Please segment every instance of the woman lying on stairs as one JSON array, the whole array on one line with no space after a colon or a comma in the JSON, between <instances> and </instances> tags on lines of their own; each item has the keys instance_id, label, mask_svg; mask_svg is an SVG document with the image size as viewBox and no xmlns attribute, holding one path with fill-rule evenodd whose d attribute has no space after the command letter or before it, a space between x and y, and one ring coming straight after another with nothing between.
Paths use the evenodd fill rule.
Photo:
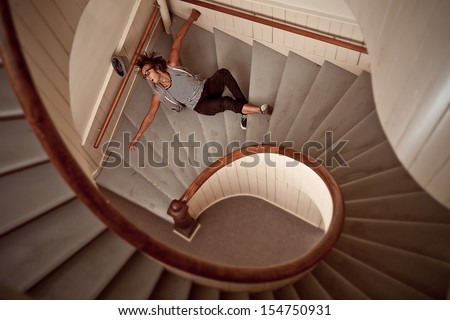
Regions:
<instances>
[{"instance_id":1,"label":"woman lying on stairs","mask_svg":"<svg viewBox=\"0 0 450 320\"><path fill-rule=\"evenodd\" d=\"M203 80L197 78L180 65L180 51L182 41L193 22L198 20L200 12L193 9L188 20L182 25L176 36L171 49L168 62L154 52L150 54L144 53L140 54L136 61L136 65L143 78L151 83L153 94L149 111L143 120L137 133L129 145L129 149L134 150L136 144L142 135L152 122L161 103L173 110L179 112L186 108L204 115L211 115L228 110L241 114L241 128L245 130L247 123L247 114L272 114L272 107L266 104L259 107L248 102L231 73L226 69L221 69L215 72L210 78ZM226 86L234 97L221 96Z\"/></svg>"}]
</instances>

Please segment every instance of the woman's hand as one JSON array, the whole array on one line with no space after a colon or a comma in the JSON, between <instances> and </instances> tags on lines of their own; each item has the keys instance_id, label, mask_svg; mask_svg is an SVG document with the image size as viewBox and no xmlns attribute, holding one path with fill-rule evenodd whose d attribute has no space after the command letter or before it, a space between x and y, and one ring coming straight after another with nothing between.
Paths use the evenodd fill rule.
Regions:
<instances>
[{"instance_id":1,"label":"woman's hand","mask_svg":"<svg viewBox=\"0 0 450 320\"><path fill-rule=\"evenodd\" d=\"M133 151L137 149L136 146L135 146L139 139L137 139L135 138L137 137L133 138L131 142L129 143L128 148L131 151Z\"/></svg>"},{"instance_id":2,"label":"woman's hand","mask_svg":"<svg viewBox=\"0 0 450 320\"><path fill-rule=\"evenodd\" d=\"M195 9L192 9L189 19L193 21L197 21L199 17L201 14L200 12Z\"/></svg>"}]
</instances>

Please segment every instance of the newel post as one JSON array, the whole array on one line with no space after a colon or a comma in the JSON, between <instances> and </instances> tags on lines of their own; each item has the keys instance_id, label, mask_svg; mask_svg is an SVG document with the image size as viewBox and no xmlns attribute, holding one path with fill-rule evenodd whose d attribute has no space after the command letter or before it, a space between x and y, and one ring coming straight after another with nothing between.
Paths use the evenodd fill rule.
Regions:
<instances>
[{"instance_id":1,"label":"newel post","mask_svg":"<svg viewBox=\"0 0 450 320\"><path fill-rule=\"evenodd\" d=\"M190 216L188 212L188 208L187 204L175 199L171 203L167 211L168 215L172 217L174 221L174 231L178 233L189 240L191 239L195 232L198 228L200 226L197 221Z\"/></svg>"}]
</instances>

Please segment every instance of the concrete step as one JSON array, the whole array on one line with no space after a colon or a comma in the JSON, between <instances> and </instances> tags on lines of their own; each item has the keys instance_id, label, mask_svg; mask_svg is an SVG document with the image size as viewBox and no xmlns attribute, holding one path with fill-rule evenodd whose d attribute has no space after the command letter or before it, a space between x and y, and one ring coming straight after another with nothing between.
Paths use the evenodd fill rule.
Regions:
<instances>
[{"instance_id":1,"label":"concrete step","mask_svg":"<svg viewBox=\"0 0 450 320\"><path fill-rule=\"evenodd\" d=\"M334 144L339 140L346 142L344 147L339 150L339 154L347 163L356 157L373 148L381 143L386 141L386 137L380 123L376 110L372 110L369 114L353 127L345 134L340 138L336 138L333 134ZM331 171L336 168L341 166L336 160L329 164L326 163L327 168ZM317 156L320 158L326 160L325 149L324 151Z\"/></svg>"},{"instance_id":2,"label":"concrete step","mask_svg":"<svg viewBox=\"0 0 450 320\"><path fill-rule=\"evenodd\" d=\"M259 106L266 103L274 107L277 94L282 77L287 57L274 50L273 50L254 40L251 62L251 75L249 91L249 101L254 104ZM247 124L246 141L250 141L261 142L265 133L267 132L269 125L270 115L249 115Z\"/></svg>"},{"instance_id":3,"label":"concrete step","mask_svg":"<svg viewBox=\"0 0 450 320\"><path fill-rule=\"evenodd\" d=\"M218 300L220 296L220 290L216 288L211 287L198 284L194 283L191 288L190 294L189 296L189 300Z\"/></svg>"},{"instance_id":4,"label":"concrete step","mask_svg":"<svg viewBox=\"0 0 450 320\"><path fill-rule=\"evenodd\" d=\"M174 140L177 133L168 119L166 112L170 112L169 117L177 117L181 121L185 115L192 111L185 111L178 113L168 110L161 105L152 123L141 138L140 143L144 145L151 145L156 154L168 162L169 167L183 186L187 188L197 176L197 171L188 162L188 156L185 148L176 148L171 145ZM150 106L152 94L148 84L144 81L137 83L135 88L130 98L129 104L134 107L125 109L124 113L134 127L129 129L129 131L119 130L113 140L124 141L123 135L128 133L129 135L126 141L131 140L138 130L143 119L148 112ZM173 158L180 160L184 167L175 165Z\"/></svg>"},{"instance_id":5,"label":"concrete step","mask_svg":"<svg viewBox=\"0 0 450 320\"><path fill-rule=\"evenodd\" d=\"M163 219L170 222L174 222L167 214L167 210L172 199L155 187L148 181L133 169L120 166L112 169L104 168L96 181L99 185L142 207Z\"/></svg>"},{"instance_id":6,"label":"concrete step","mask_svg":"<svg viewBox=\"0 0 450 320\"><path fill-rule=\"evenodd\" d=\"M191 281L169 272L166 269L162 274L157 283L150 297L151 300L183 300L188 299L192 283Z\"/></svg>"},{"instance_id":7,"label":"concrete step","mask_svg":"<svg viewBox=\"0 0 450 320\"><path fill-rule=\"evenodd\" d=\"M2 205L2 215L0 215L0 235L9 231L66 202L74 197L73 193L51 163L44 163L44 164L5 176L0 178L0 202Z\"/></svg>"},{"instance_id":8,"label":"concrete step","mask_svg":"<svg viewBox=\"0 0 450 320\"><path fill-rule=\"evenodd\" d=\"M368 296L361 291L324 261L321 261L317 267L312 272L314 276L321 284L327 291L333 299L346 300L346 299L355 300L368 299Z\"/></svg>"},{"instance_id":9,"label":"concrete step","mask_svg":"<svg viewBox=\"0 0 450 320\"><path fill-rule=\"evenodd\" d=\"M0 105L0 118L6 118L23 116L23 111L12 88L8 78L6 72L3 68L0 68L0 98L1 96Z\"/></svg>"},{"instance_id":10,"label":"concrete step","mask_svg":"<svg viewBox=\"0 0 450 320\"><path fill-rule=\"evenodd\" d=\"M401 249L450 263L450 250L447 249L450 242L450 224L397 221L387 221L357 218L346 218L343 233L355 237Z\"/></svg>"},{"instance_id":11,"label":"concrete step","mask_svg":"<svg viewBox=\"0 0 450 320\"><path fill-rule=\"evenodd\" d=\"M152 260L147 256L140 252L136 252L101 293L98 297L98 299L114 300L143 300L148 299L154 288L160 276L164 270L162 266Z\"/></svg>"},{"instance_id":12,"label":"concrete step","mask_svg":"<svg viewBox=\"0 0 450 320\"><path fill-rule=\"evenodd\" d=\"M430 297L406 284L380 271L365 263L360 261L336 248L333 248L327 255L324 260L331 267L343 277L344 277L367 296L372 299L381 299L385 300L392 299L429 299Z\"/></svg>"},{"instance_id":13,"label":"concrete step","mask_svg":"<svg viewBox=\"0 0 450 320\"><path fill-rule=\"evenodd\" d=\"M345 210L347 218L357 218L402 221L418 222L441 223L450 223L450 216L447 208L440 204L424 191L419 191L403 194L356 200L349 200L345 202Z\"/></svg>"},{"instance_id":14,"label":"concrete step","mask_svg":"<svg viewBox=\"0 0 450 320\"><path fill-rule=\"evenodd\" d=\"M305 300L327 300L332 299L328 292L326 290L311 273L309 273L293 285L299 295L300 299Z\"/></svg>"},{"instance_id":15,"label":"concrete step","mask_svg":"<svg viewBox=\"0 0 450 320\"><path fill-rule=\"evenodd\" d=\"M225 68L229 70L236 80L243 94L248 100L249 94L252 54L252 46L225 33L217 29L214 29L214 34L215 38L217 59L219 68ZM229 111L225 111L224 116L226 135L226 145L236 141L241 146L245 141L245 131L240 128L240 124L241 114ZM232 96L228 90L226 94Z\"/></svg>"},{"instance_id":16,"label":"concrete step","mask_svg":"<svg viewBox=\"0 0 450 320\"><path fill-rule=\"evenodd\" d=\"M280 143L286 140L287 135L309 92L311 87L319 73L320 67L314 63L294 53L289 52L285 66L274 106L274 112L270 118L268 132L270 132L272 141Z\"/></svg>"},{"instance_id":17,"label":"concrete step","mask_svg":"<svg viewBox=\"0 0 450 320\"><path fill-rule=\"evenodd\" d=\"M103 231L106 227L78 200L74 200L52 211L24 225L10 233L0 238L0 272L1 282L21 291L25 291L42 279Z\"/></svg>"},{"instance_id":18,"label":"concrete step","mask_svg":"<svg viewBox=\"0 0 450 320\"><path fill-rule=\"evenodd\" d=\"M335 247L341 251L366 264L398 280L435 299L442 299L446 297L448 289L448 284L450 280L450 264L428 257L411 252L347 235L342 234Z\"/></svg>"},{"instance_id":19,"label":"concrete step","mask_svg":"<svg viewBox=\"0 0 450 320\"><path fill-rule=\"evenodd\" d=\"M133 247L108 230L94 240L30 290L28 293L32 296L38 299L95 299L100 293L112 279L121 269L135 251Z\"/></svg>"},{"instance_id":20,"label":"concrete step","mask_svg":"<svg viewBox=\"0 0 450 320\"><path fill-rule=\"evenodd\" d=\"M394 194L398 194L414 192L422 190L418 184L413 180L403 167L397 167L383 172L380 172L373 175L349 182L340 186L343 194L346 201L351 200L386 196L390 196Z\"/></svg>"},{"instance_id":21,"label":"concrete step","mask_svg":"<svg viewBox=\"0 0 450 320\"><path fill-rule=\"evenodd\" d=\"M220 300L249 300L250 297L248 292L231 292L221 291L220 296Z\"/></svg>"},{"instance_id":22,"label":"concrete step","mask_svg":"<svg viewBox=\"0 0 450 320\"><path fill-rule=\"evenodd\" d=\"M28 123L25 119L19 119L2 122L0 129L0 145L2 149L2 156L0 159L0 176L9 172L25 167L41 163L48 159L46 154L35 136L33 131ZM18 145L17 141L21 141Z\"/></svg>"},{"instance_id":23,"label":"concrete step","mask_svg":"<svg viewBox=\"0 0 450 320\"><path fill-rule=\"evenodd\" d=\"M287 285L283 287L273 291L273 293L274 299L279 300L298 300L299 298L299 296L293 285Z\"/></svg>"},{"instance_id":24,"label":"concrete step","mask_svg":"<svg viewBox=\"0 0 450 320\"><path fill-rule=\"evenodd\" d=\"M303 146L317 129L353 83L357 77L353 74L331 63L325 61L320 70L304 102L296 116L295 120L291 126L286 139L293 142L296 149L301 151Z\"/></svg>"},{"instance_id":25,"label":"concrete step","mask_svg":"<svg viewBox=\"0 0 450 320\"><path fill-rule=\"evenodd\" d=\"M361 179L382 172L401 166L400 162L394 153L388 141L386 140L372 148L358 155L348 162L347 161L347 166L338 166L331 172L333 176L339 184L345 184L355 180Z\"/></svg>"},{"instance_id":26,"label":"concrete step","mask_svg":"<svg viewBox=\"0 0 450 320\"><path fill-rule=\"evenodd\" d=\"M138 145L136 151L130 151L128 148L128 143L127 139L122 139L119 134L114 140L119 143L117 148L110 148L113 152L114 162L119 162L117 158L121 158L121 162L119 166L129 166L132 168L156 188L166 195L168 198L177 199L182 195L186 188L182 184L175 174L168 165L164 164L169 162L164 154L161 156L154 148L151 143L151 140L144 144ZM120 130L122 132L132 132L136 129L126 116L123 120ZM110 171L108 169L104 169L105 173ZM108 159L109 163L112 163L112 159ZM128 184L132 184L131 180Z\"/></svg>"},{"instance_id":27,"label":"concrete step","mask_svg":"<svg viewBox=\"0 0 450 320\"><path fill-rule=\"evenodd\" d=\"M261 291L263 292L251 293L250 292L249 299L252 300L273 300L275 299L274 295L272 291Z\"/></svg>"},{"instance_id":28,"label":"concrete step","mask_svg":"<svg viewBox=\"0 0 450 320\"><path fill-rule=\"evenodd\" d=\"M358 124L375 109L375 104L373 97L370 74L364 71L352 84L351 86L310 137L310 141L316 141L326 148L331 147L326 145L324 132L332 131L334 141L338 140ZM311 149L310 156L317 157L325 151L323 150L319 150Z\"/></svg>"}]
</instances>

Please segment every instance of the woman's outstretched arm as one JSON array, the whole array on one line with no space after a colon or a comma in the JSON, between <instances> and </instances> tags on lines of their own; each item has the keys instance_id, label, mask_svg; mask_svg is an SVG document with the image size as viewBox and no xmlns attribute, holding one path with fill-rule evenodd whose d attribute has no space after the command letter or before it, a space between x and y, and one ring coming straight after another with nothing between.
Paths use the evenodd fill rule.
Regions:
<instances>
[{"instance_id":1,"label":"woman's outstretched arm","mask_svg":"<svg viewBox=\"0 0 450 320\"><path fill-rule=\"evenodd\" d=\"M198 20L198 19L201 14L200 12L194 9L192 9L190 16L186 21L180 28L174 40L169 57L168 61L168 65L173 66L179 66L180 64L180 53L182 41L193 22Z\"/></svg>"}]
</instances>

